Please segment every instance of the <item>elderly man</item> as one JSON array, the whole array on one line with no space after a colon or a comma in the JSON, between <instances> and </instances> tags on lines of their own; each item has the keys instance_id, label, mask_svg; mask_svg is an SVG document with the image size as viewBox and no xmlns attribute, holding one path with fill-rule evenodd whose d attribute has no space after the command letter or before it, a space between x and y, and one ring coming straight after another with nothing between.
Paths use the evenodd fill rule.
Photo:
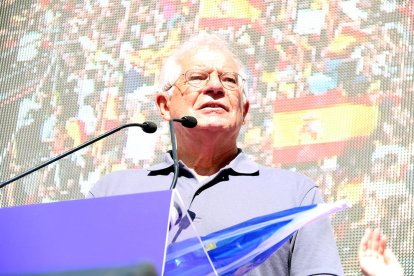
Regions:
<instances>
[{"instance_id":1,"label":"elderly man","mask_svg":"<svg viewBox=\"0 0 414 276\"><path fill-rule=\"evenodd\" d=\"M168 120L188 115L193 116L198 120L197 127L190 129L176 123L177 155L180 167L178 181L176 186L200 235L205 235L236 224L255 217L299 206L323 202L317 186L306 177L289 171L262 166L252 161L238 148L236 143L239 132L249 109L249 103L244 93L244 76L241 63L229 49L226 43L215 35L201 34L186 42L167 59L164 65L161 76L162 91L156 95L156 103L163 119ZM252 275L343 275L331 226L327 219L304 227L264 263L249 273ZM173 178L173 161L171 155L167 152L164 162L142 170L131 170L115 172L106 176L99 181L90 192L91 197L163 190L168 189Z\"/></svg>"}]
</instances>

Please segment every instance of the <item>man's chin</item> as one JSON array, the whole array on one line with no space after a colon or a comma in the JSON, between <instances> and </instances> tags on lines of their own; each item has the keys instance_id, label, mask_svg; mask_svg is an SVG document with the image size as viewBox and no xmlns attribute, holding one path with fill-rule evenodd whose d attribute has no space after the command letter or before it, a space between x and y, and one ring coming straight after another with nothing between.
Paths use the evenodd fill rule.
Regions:
<instances>
[{"instance_id":1,"label":"man's chin","mask_svg":"<svg viewBox=\"0 0 414 276\"><path fill-rule=\"evenodd\" d=\"M223 123L215 121L214 122L210 122L206 121L198 120L197 128L200 129L211 130L220 129L222 130L227 128L228 126L228 124Z\"/></svg>"},{"instance_id":2,"label":"man's chin","mask_svg":"<svg viewBox=\"0 0 414 276\"><path fill-rule=\"evenodd\" d=\"M198 120L197 128L200 129L212 131L222 131L231 128L231 124L224 120Z\"/></svg>"}]
</instances>

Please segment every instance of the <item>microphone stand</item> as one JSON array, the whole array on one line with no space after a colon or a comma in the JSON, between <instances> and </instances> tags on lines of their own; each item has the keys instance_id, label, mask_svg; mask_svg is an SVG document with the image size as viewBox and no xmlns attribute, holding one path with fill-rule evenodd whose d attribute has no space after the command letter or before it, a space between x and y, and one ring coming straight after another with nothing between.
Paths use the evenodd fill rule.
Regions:
<instances>
[{"instance_id":1,"label":"microphone stand","mask_svg":"<svg viewBox=\"0 0 414 276\"><path fill-rule=\"evenodd\" d=\"M197 123L197 119L195 117L191 116L185 116L179 119L177 118L169 121L170 135L172 147L172 155L174 163L174 175L173 180L170 187L170 190L173 190L176 186L179 170L179 166L177 156L176 142L175 135L174 126L174 122L180 122L184 127L188 128L192 128L196 127Z\"/></svg>"},{"instance_id":2,"label":"microphone stand","mask_svg":"<svg viewBox=\"0 0 414 276\"><path fill-rule=\"evenodd\" d=\"M170 186L170 190L173 190L176 186L179 170L179 166L177 157L177 153L175 137L174 124L174 120L169 120L170 135L172 147L172 156L174 163L174 175L173 180Z\"/></svg>"},{"instance_id":3,"label":"microphone stand","mask_svg":"<svg viewBox=\"0 0 414 276\"><path fill-rule=\"evenodd\" d=\"M144 122L143 124L135 123L131 123L122 125L103 134L93 139L70 150L59 155L24 172L0 184L0 189L13 182L25 176L46 166L73 153L112 134L124 128L134 126L142 127L144 131L148 133L152 133L156 131L157 128L155 124L151 122Z\"/></svg>"}]
</instances>

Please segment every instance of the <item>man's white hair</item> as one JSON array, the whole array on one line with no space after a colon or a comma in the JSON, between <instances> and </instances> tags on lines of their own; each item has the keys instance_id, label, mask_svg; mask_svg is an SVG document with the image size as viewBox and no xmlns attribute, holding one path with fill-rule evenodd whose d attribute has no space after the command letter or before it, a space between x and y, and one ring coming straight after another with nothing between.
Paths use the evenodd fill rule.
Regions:
<instances>
[{"instance_id":1,"label":"man's white hair","mask_svg":"<svg viewBox=\"0 0 414 276\"><path fill-rule=\"evenodd\" d=\"M226 41L217 35L205 32L201 32L183 43L168 57L166 58L162 67L159 82L161 91L169 91L173 84L179 77L183 73L180 64L180 59L190 52L194 52L199 48L208 48L221 51L230 55L236 63L238 67L238 73L245 79L243 88L244 100L247 98L247 74L245 73L244 66L239 58L235 55Z\"/></svg>"}]
</instances>

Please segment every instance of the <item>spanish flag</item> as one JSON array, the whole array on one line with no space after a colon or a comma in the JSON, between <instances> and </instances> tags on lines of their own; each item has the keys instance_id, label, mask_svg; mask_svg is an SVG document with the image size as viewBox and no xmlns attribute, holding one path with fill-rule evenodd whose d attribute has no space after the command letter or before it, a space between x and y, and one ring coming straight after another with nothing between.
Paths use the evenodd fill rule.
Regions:
<instances>
[{"instance_id":1,"label":"spanish flag","mask_svg":"<svg viewBox=\"0 0 414 276\"><path fill-rule=\"evenodd\" d=\"M339 34L332 40L328 46L326 56L329 57L341 57L348 56L353 50L356 45L366 42L368 37L368 34L354 27L348 26L342 28Z\"/></svg>"},{"instance_id":2,"label":"spanish flag","mask_svg":"<svg viewBox=\"0 0 414 276\"><path fill-rule=\"evenodd\" d=\"M68 134L73 140L73 145L70 146L77 146L86 141L87 136L86 138L85 126L84 122L83 122L76 118L73 117L67 120L65 127Z\"/></svg>"},{"instance_id":3,"label":"spanish flag","mask_svg":"<svg viewBox=\"0 0 414 276\"><path fill-rule=\"evenodd\" d=\"M225 28L230 26L239 27L242 25L255 22L261 16L262 1L244 0L200 0L199 19L199 23L202 28L208 28L212 29L217 28Z\"/></svg>"},{"instance_id":4,"label":"spanish flag","mask_svg":"<svg viewBox=\"0 0 414 276\"><path fill-rule=\"evenodd\" d=\"M378 108L375 104L371 102L369 96L355 97L349 97L343 96L339 91L317 96L311 96L300 98L279 100L274 104L273 125L273 160L275 164L289 164L323 160L323 158L341 155L348 144L353 141L365 141L373 132L377 126L378 116Z\"/></svg>"},{"instance_id":5,"label":"spanish flag","mask_svg":"<svg viewBox=\"0 0 414 276\"><path fill-rule=\"evenodd\" d=\"M163 59L167 57L173 49L177 47L180 40L181 30L180 28L173 28L169 30L168 36L162 48L153 48L139 49L129 52L127 56L127 60L129 63L144 67L147 74L155 74L159 73L159 65Z\"/></svg>"}]
</instances>

